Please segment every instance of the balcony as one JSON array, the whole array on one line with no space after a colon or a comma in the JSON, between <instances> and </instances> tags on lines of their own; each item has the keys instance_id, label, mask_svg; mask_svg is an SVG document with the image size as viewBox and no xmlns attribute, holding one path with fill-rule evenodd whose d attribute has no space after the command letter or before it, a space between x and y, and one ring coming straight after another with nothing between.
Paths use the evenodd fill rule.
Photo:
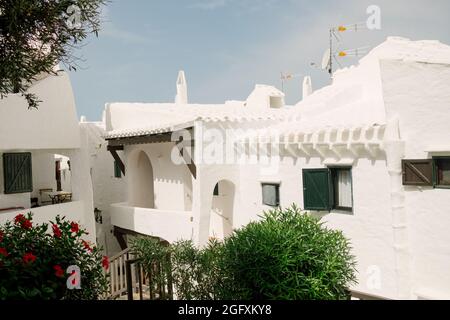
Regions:
<instances>
[{"instance_id":1,"label":"balcony","mask_svg":"<svg viewBox=\"0 0 450 320\"><path fill-rule=\"evenodd\" d=\"M188 211L174 211L133 207L125 203L111 205L111 223L115 226L142 234L160 238L172 243L178 240L190 240L193 236L193 229L192 212Z\"/></svg>"},{"instance_id":2,"label":"balcony","mask_svg":"<svg viewBox=\"0 0 450 320\"><path fill-rule=\"evenodd\" d=\"M25 214L29 212L33 212L33 222L36 224L47 223L51 220L55 221L54 220L57 215L64 216L70 221L79 221L85 223L79 219L84 217L84 205L83 201L76 201L60 204L52 205L29 209L13 209L6 211L0 213L0 224L3 224L7 221L13 220L16 215L21 214Z\"/></svg>"}]
</instances>

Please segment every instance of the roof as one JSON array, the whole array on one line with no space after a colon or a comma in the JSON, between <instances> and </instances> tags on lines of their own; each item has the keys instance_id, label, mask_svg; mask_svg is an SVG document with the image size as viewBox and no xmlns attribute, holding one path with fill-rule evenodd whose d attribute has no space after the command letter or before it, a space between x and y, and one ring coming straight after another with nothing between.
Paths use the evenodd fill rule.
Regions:
<instances>
[{"instance_id":1,"label":"roof","mask_svg":"<svg viewBox=\"0 0 450 320\"><path fill-rule=\"evenodd\" d=\"M107 128L108 132L105 138L112 139L141 136L170 132L193 126L195 121L214 122L245 122L271 120L285 120L289 115L289 107L275 108L270 108L270 102L269 97L284 98L284 94L275 88L270 86L257 85L251 95L248 101L228 101L223 104L188 104L166 103L111 103L107 105L106 113L107 117Z\"/></svg>"}]
</instances>

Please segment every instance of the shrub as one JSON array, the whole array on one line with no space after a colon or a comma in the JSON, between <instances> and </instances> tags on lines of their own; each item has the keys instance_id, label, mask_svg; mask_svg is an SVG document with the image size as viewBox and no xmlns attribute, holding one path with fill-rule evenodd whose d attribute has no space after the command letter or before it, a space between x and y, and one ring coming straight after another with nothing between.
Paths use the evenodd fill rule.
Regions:
<instances>
[{"instance_id":1,"label":"shrub","mask_svg":"<svg viewBox=\"0 0 450 320\"><path fill-rule=\"evenodd\" d=\"M265 213L262 221L249 224L225 240L223 251L223 267L228 275L227 279L232 282L232 290L222 297L226 299L245 299L306 300L318 299L322 300L337 299L349 299L349 294L347 289L349 285L355 282L355 265L354 258L350 253L349 243L340 231L336 231L325 228L317 219L302 212L294 206L286 210L278 209Z\"/></svg>"},{"instance_id":2,"label":"shrub","mask_svg":"<svg viewBox=\"0 0 450 320\"><path fill-rule=\"evenodd\" d=\"M81 229L77 223L68 221L58 216L55 222L51 222L51 228L48 223L33 226L32 216L30 212L27 216L17 215L13 222L7 222L4 226L0 226L0 300L12 299L16 300L27 299L40 299L45 300L56 299L75 300L79 299L88 300L94 300L99 298L108 290L108 282L102 267L108 268L108 260L102 256L99 248L93 247L81 238L87 234L85 230ZM66 282L71 281L73 285L77 285L75 276L66 273L68 266L76 266L80 268L81 289L70 290Z\"/></svg>"},{"instance_id":3,"label":"shrub","mask_svg":"<svg viewBox=\"0 0 450 320\"><path fill-rule=\"evenodd\" d=\"M170 246L162 246L160 241L146 238L138 238L133 245L133 250L147 270L153 270L155 264L162 266L163 278L157 278L160 283L165 285L170 276L178 299L187 300L334 300L349 298L348 287L355 282L355 259L350 253L350 244L341 232L325 228L318 219L310 216L294 207L285 210L279 209L265 213L260 222L254 222L235 232L223 242L212 241L203 249L196 248L191 241L181 241Z\"/></svg>"}]
</instances>

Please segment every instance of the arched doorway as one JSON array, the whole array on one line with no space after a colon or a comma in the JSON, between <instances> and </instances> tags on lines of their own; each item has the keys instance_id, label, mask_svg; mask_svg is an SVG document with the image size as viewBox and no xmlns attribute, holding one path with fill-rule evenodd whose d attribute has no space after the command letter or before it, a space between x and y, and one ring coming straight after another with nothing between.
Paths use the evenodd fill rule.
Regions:
<instances>
[{"instance_id":1,"label":"arched doorway","mask_svg":"<svg viewBox=\"0 0 450 320\"><path fill-rule=\"evenodd\" d=\"M135 207L146 208L155 208L154 193L154 183L153 168L150 160L146 153L141 150L136 156L134 160L129 167L130 175L129 179L130 193L130 205Z\"/></svg>"},{"instance_id":2,"label":"arched doorway","mask_svg":"<svg viewBox=\"0 0 450 320\"><path fill-rule=\"evenodd\" d=\"M210 224L210 236L215 238L222 239L231 235L233 228L233 214L235 202L235 185L231 182L227 180L220 180L216 185L214 189L213 195L211 215Z\"/></svg>"}]
</instances>

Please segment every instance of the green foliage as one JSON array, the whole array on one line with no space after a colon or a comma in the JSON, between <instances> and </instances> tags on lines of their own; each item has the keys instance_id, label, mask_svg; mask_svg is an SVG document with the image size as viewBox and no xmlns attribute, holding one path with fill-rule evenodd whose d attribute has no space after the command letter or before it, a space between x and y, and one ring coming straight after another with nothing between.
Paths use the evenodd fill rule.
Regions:
<instances>
[{"instance_id":1,"label":"green foliage","mask_svg":"<svg viewBox=\"0 0 450 320\"><path fill-rule=\"evenodd\" d=\"M171 271L170 254L171 248L167 245L155 238L143 237L138 237L132 241L131 245L133 254L139 257L139 261L146 275L151 277L151 290L156 293L161 287L169 285L169 279ZM167 297L158 297L161 299L165 299Z\"/></svg>"},{"instance_id":2,"label":"green foliage","mask_svg":"<svg viewBox=\"0 0 450 320\"><path fill-rule=\"evenodd\" d=\"M242 299L310 300L348 299L349 295L347 291L348 286L355 282L355 265L354 258L350 253L349 242L340 231L336 231L325 228L319 220L302 212L294 206L286 210L278 209L265 213L262 221L249 224L226 240L224 245L223 256L224 267L229 277L235 287L231 295L223 298Z\"/></svg>"},{"instance_id":3,"label":"green foliage","mask_svg":"<svg viewBox=\"0 0 450 320\"><path fill-rule=\"evenodd\" d=\"M70 70L76 70L77 59L73 54L73 50L91 33L98 34L100 23L100 9L108 0L0 0L0 97L13 93L21 93L27 101L30 108L36 108L39 102L37 96L27 92L30 85L41 73L54 74L53 68L59 62L65 63Z\"/></svg>"},{"instance_id":4,"label":"green foliage","mask_svg":"<svg viewBox=\"0 0 450 320\"><path fill-rule=\"evenodd\" d=\"M221 293L224 289L224 277L221 260L222 256L221 254L223 247L221 243L216 241L212 241L203 249L196 248L191 241L183 241L174 244L172 248L172 271L173 283L179 299L186 300L213 300L220 299Z\"/></svg>"},{"instance_id":5,"label":"green foliage","mask_svg":"<svg viewBox=\"0 0 450 320\"><path fill-rule=\"evenodd\" d=\"M350 244L341 232L325 228L319 220L304 213L294 206L285 210L278 209L265 213L261 221L251 223L237 231L223 242L211 241L204 249L198 249L189 241L178 242L169 247L162 246L160 242L152 239L140 238L134 243L133 250L148 269L157 261L164 264L165 276L170 275L178 298L185 300L207 300L211 299L232 300L238 299L247 300L259 299L290 300L314 300L349 299L347 288L355 282L355 261L350 252Z\"/></svg>"},{"instance_id":6,"label":"green foliage","mask_svg":"<svg viewBox=\"0 0 450 320\"><path fill-rule=\"evenodd\" d=\"M33 226L31 213L26 216L18 215L13 222L8 222L0 228L0 300L28 300L32 299L47 300L61 299L68 300L94 300L100 298L108 290L108 282L101 266L105 264L99 248L91 247L86 241L82 240L82 236L86 235L86 231L82 229L74 222L69 222L58 216L55 223ZM79 266L81 274L81 290L68 290L67 281L71 281L70 274L65 274L68 266Z\"/></svg>"}]
</instances>

